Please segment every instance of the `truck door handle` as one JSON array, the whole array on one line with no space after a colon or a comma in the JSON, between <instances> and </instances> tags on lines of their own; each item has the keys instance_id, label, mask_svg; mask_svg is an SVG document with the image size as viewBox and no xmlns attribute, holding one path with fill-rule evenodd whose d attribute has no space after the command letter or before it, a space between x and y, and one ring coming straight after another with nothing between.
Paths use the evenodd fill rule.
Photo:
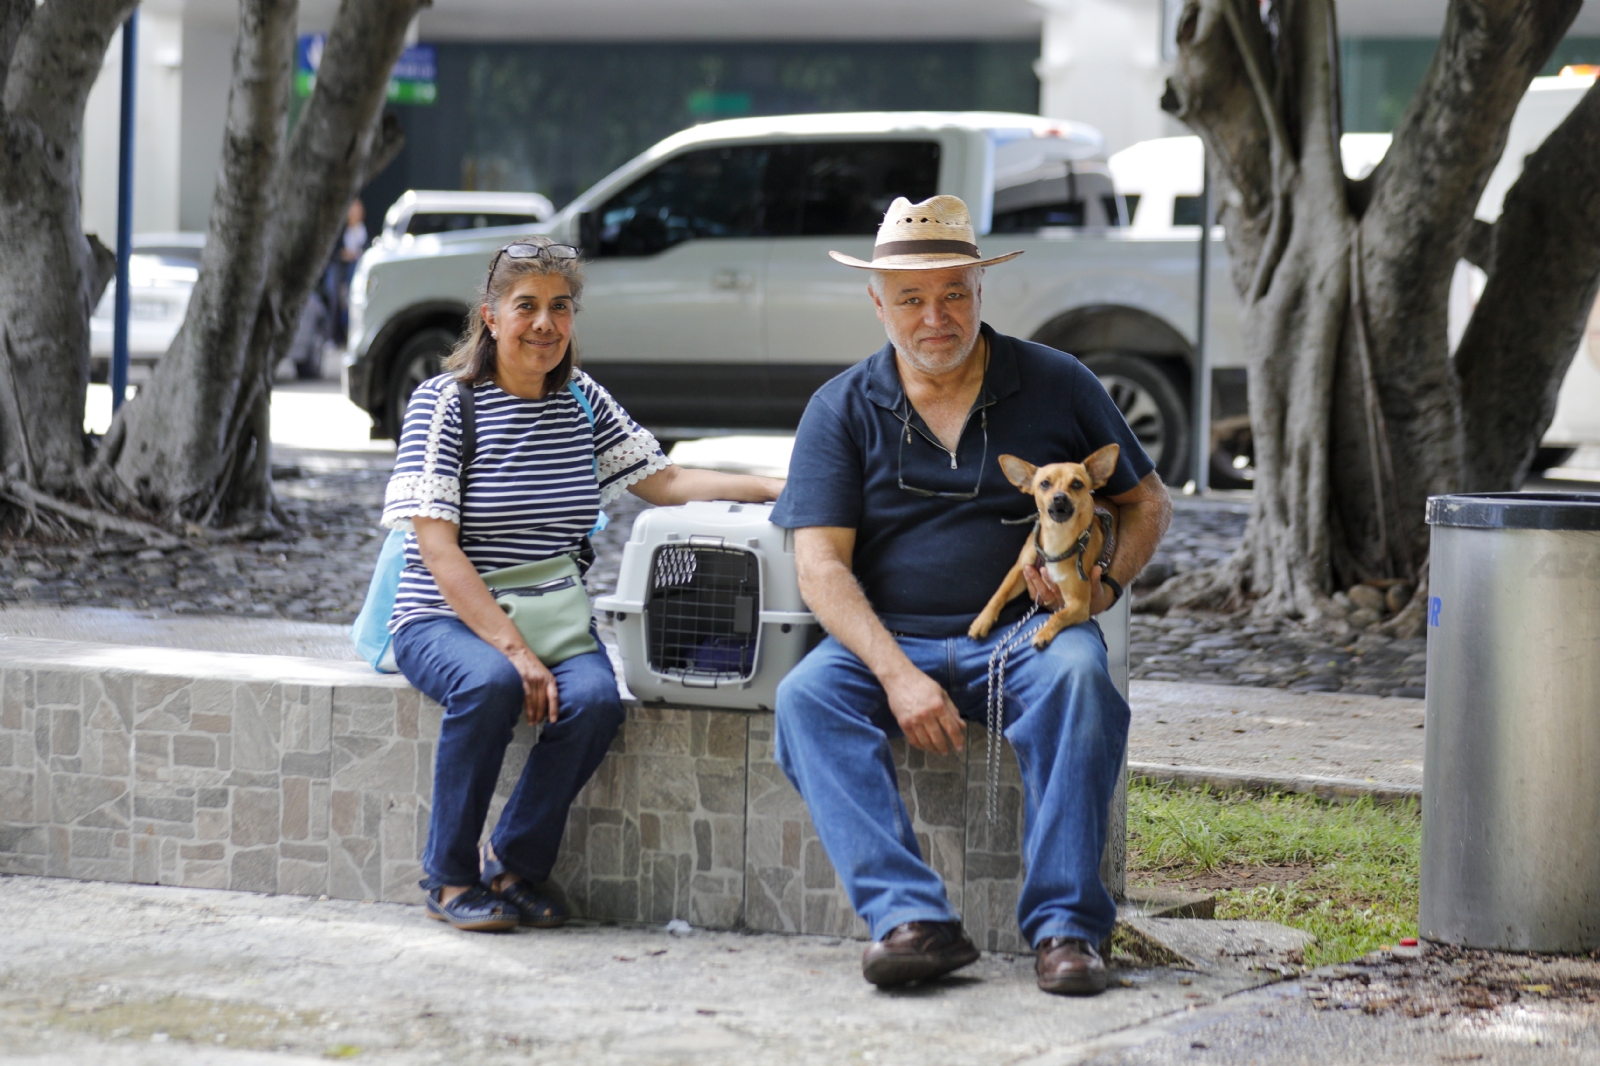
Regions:
<instances>
[{"instance_id":1,"label":"truck door handle","mask_svg":"<svg viewBox=\"0 0 1600 1066\"><path fill-rule=\"evenodd\" d=\"M731 290L743 289L751 287L751 275L747 271L735 269L724 269L716 272L713 276L713 286L718 289Z\"/></svg>"}]
</instances>

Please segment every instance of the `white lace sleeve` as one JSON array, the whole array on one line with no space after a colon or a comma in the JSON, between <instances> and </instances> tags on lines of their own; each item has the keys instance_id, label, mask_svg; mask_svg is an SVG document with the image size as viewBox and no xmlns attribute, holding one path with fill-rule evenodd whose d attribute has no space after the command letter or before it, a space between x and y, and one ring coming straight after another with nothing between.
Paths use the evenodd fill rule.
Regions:
<instances>
[{"instance_id":1,"label":"white lace sleeve","mask_svg":"<svg viewBox=\"0 0 1600 1066\"><path fill-rule=\"evenodd\" d=\"M671 465L654 435L634 422L607 391L596 386L595 391L611 422L622 430L622 436L596 455L600 490L600 505L604 507L619 498L629 487Z\"/></svg>"},{"instance_id":2,"label":"white lace sleeve","mask_svg":"<svg viewBox=\"0 0 1600 1066\"><path fill-rule=\"evenodd\" d=\"M435 401L422 446L420 470L398 470L391 478L386 491L382 523L386 528L412 531L414 517L436 518L460 524L460 479L448 471L459 469L459 453L454 442L445 442L449 402L455 395L454 382L440 389ZM402 443L402 452L415 453L415 439ZM405 467L408 456L402 454L396 466ZM447 453L441 470L441 450Z\"/></svg>"}]
</instances>

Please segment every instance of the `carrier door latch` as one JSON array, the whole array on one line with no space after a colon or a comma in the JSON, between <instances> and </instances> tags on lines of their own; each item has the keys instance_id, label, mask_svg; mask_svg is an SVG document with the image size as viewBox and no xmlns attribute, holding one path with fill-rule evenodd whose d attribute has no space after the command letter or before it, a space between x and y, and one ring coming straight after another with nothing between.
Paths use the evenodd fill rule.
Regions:
<instances>
[{"instance_id":1,"label":"carrier door latch","mask_svg":"<svg viewBox=\"0 0 1600 1066\"><path fill-rule=\"evenodd\" d=\"M688 538L688 544L692 546L717 547L722 547L725 543L725 538L719 536L701 535L693 535Z\"/></svg>"}]
</instances>

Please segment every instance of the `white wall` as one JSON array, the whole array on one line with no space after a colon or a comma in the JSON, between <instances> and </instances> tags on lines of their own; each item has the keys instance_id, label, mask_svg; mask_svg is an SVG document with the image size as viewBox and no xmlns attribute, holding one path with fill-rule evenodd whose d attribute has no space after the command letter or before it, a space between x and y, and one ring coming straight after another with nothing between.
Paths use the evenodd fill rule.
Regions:
<instances>
[{"instance_id":1,"label":"white wall","mask_svg":"<svg viewBox=\"0 0 1600 1066\"><path fill-rule=\"evenodd\" d=\"M1033 0L1044 12L1040 58L1034 67L1041 83L1041 113L1048 117L1087 122L1105 135L1108 154L1142 140L1189 132L1159 108L1167 71L1160 58L1162 0Z\"/></svg>"},{"instance_id":2,"label":"white wall","mask_svg":"<svg viewBox=\"0 0 1600 1066\"><path fill-rule=\"evenodd\" d=\"M137 232L170 231L179 228L178 174L181 136L180 103L183 90L183 37L181 20L173 16L144 13L139 22L139 63L136 100L133 231ZM84 231L97 234L108 247L114 247L117 218L117 179L119 156L121 33L119 29L108 48L100 75L92 88L85 112L82 195Z\"/></svg>"},{"instance_id":3,"label":"white wall","mask_svg":"<svg viewBox=\"0 0 1600 1066\"><path fill-rule=\"evenodd\" d=\"M235 32L231 25L187 20L183 26L184 77L181 108L183 138L176 189L180 228L187 231L205 231L225 134Z\"/></svg>"}]
</instances>

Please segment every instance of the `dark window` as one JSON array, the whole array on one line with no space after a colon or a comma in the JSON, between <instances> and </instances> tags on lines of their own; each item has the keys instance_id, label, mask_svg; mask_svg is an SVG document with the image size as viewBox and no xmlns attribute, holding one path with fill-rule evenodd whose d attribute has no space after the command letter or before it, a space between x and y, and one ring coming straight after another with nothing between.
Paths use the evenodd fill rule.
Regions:
<instances>
[{"instance_id":1,"label":"dark window","mask_svg":"<svg viewBox=\"0 0 1600 1066\"><path fill-rule=\"evenodd\" d=\"M414 235L422 235L473 229L538 223L539 219L535 215L510 213L419 212L411 217L404 232Z\"/></svg>"},{"instance_id":2,"label":"dark window","mask_svg":"<svg viewBox=\"0 0 1600 1066\"><path fill-rule=\"evenodd\" d=\"M671 158L602 205L595 214L595 254L601 257L654 255L683 242L695 239L766 236L763 184L769 149L764 146L732 146L703 149Z\"/></svg>"},{"instance_id":3,"label":"dark window","mask_svg":"<svg viewBox=\"0 0 1600 1066\"><path fill-rule=\"evenodd\" d=\"M1172 224L1176 226L1201 226L1201 197L1189 195L1179 195L1174 197Z\"/></svg>"},{"instance_id":4,"label":"dark window","mask_svg":"<svg viewBox=\"0 0 1600 1066\"><path fill-rule=\"evenodd\" d=\"M997 211L993 217L991 231L995 233L1017 233L1032 232L1047 227L1083 227L1086 223L1084 200L1070 200L1051 204L1036 205L1004 211Z\"/></svg>"},{"instance_id":5,"label":"dark window","mask_svg":"<svg viewBox=\"0 0 1600 1066\"><path fill-rule=\"evenodd\" d=\"M772 146L768 175L768 228L774 236L816 236L875 235L891 202L900 195L916 203L937 194L940 147L937 142L892 141L870 142L804 143Z\"/></svg>"},{"instance_id":6,"label":"dark window","mask_svg":"<svg viewBox=\"0 0 1600 1066\"><path fill-rule=\"evenodd\" d=\"M1141 194L1135 193L1122 194L1122 196L1126 209L1127 221L1131 226L1136 216L1141 197Z\"/></svg>"}]
</instances>

